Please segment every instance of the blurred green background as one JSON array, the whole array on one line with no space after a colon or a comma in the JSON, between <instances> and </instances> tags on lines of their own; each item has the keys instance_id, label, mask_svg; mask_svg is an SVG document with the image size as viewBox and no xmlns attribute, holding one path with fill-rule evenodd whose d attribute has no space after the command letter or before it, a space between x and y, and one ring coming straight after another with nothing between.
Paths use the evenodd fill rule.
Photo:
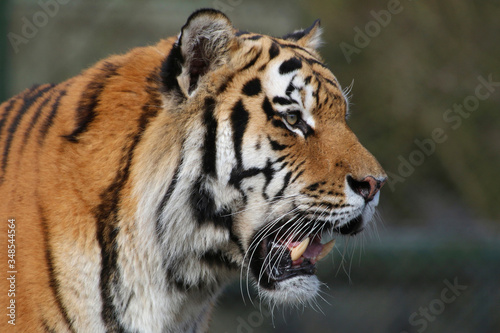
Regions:
<instances>
[{"instance_id":1,"label":"blurred green background","mask_svg":"<svg viewBox=\"0 0 500 333\"><path fill-rule=\"evenodd\" d=\"M47 9L40 5L51 1L0 0L0 99L4 100L35 83L59 82L75 75L98 60L113 53L122 53L134 47L154 43L161 38L177 34L190 13L197 8L210 7L221 9L231 18L236 28L278 36L309 25L317 18L321 19L326 44L320 49L325 60L344 88L352 84L352 115L348 122L362 142L379 160L391 177L382 192L379 218L374 228L357 239L341 239L334 254L320 265L319 276L327 285L317 305L303 309L275 309L272 317L265 305L244 303L238 281L227 288L214 314L210 332L500 332L500 116L500 1L429 0L339 1L332 0L292 1L209 0L203 1L142 0L138 1L58 0L58 8Z\"/></svg>"}]
</instances>

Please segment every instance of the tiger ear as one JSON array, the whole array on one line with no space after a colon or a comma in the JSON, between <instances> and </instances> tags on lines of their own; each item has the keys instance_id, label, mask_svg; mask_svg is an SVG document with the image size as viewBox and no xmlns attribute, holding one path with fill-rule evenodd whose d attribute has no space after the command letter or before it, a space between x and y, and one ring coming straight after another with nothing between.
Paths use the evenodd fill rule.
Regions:
<instances>
[{"instance_id":1,"label":"tiger ear","mask_svg":"<svg viewBox=\"0 0 500 333\"><path fill-rule=\"evenodd\" d=\"M302 30L297 30L292 33L286 35L282 37L283 39L293 41L299 45L305 48L309 48L315 50L320 47L323 43L321 36L322 32L322 28L320 26L320 21L318 18L310 27Z\"/></svg>"},{"instance_id":2,"label":"tiger ear","mask_svg":"<svg viewBox=\"0 0 500 333\"><path fill-rule=\"evenodd\" d=\"M234 37L234 29L230 21L222 12L212 9L200 9L192 14L182 28L176 44L180 49L183 61L181 74L178 78L178 82L180 87L186 96L189 96L197 89L200 78L208 72L219 67L228 61L229 57L229 50Z\"/></svg>"}]
</instances>

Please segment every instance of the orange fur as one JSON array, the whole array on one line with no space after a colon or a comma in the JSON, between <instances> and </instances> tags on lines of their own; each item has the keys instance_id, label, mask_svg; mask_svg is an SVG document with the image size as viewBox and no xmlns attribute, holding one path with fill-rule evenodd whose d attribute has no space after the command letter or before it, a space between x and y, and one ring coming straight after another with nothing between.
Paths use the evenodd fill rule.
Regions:
<instances>
[{"instance_id":1,"label":"orange fur","mask_svg":"<svg viewBox=\"0 0 500 333\"><path fill-rule=\"evenodd\" d=\"M0 209L2 220L0 234L0 244L7 244L7 219L16 218L16 314L16 328L19 332L28 331L43 331L43 318L56 327L56 322L63 322L54 293L50 287L50 277L46 254L47 245L52 247L53 253L58 253L59 239L72 239L74 247L96 259L95 251L99 248L96 238L96 224L91 210L100 202L99 195L114 178L116 171L130 138L137 130L137 123L142 112L141 107L148 103L149 96L145 91L146 80L160 65L175 40L171 38L151 47L139 48L125 55L111 57L97 64L80 75L56 86L37 99L22 118L12 139L6 170L2 173ZM108 79L100 103L100 112L90 131L80 138L81 145L77 146L64 138L76 128L75 113L82 93L94 76L101 75L105 64L122 65L117 71L121 79ZM10 113L6 116L0 142L4 145L9 135L7 129L13 124L22 100L29 93L26 91L17 96ZM55 99L63 89L67 93L60 101L53 123L42 144L40 144L40 128L53 110ZM50 96L50 100L44 106L27 142L23 144L24 134L29 128L31 120L44 98ZM1 293L0 304L8 304L6 279L2 278L0 286ZM6 265L8 252L0 250L0 261ZM161 106L151 106L150 114L157 113ZM0 113L4 113L9 101L0 105ZM3 319L0 327L11 328ZM119 128L119 131L109 131L110 128ZM160 83L153 81L150 85L154 86ZM44 226L43 219L51 223ZM73 279L72 275L63 278Z\"/></svg>"}]
</instances>

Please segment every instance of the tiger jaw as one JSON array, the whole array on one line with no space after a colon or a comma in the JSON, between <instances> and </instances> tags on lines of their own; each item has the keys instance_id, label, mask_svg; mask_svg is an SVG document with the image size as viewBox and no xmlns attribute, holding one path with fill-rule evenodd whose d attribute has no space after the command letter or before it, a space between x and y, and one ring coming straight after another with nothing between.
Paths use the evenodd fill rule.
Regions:
<instances>
[{"instance_id":1,"label":"tiger jaw","mask_svg":"<svg viewBox=\"0 0 500 333\"><path fill-rule=\"evenodd\" d=\"M298 275L302 273L307 275L310 273L314 274L315 270L315 263L327 256L329 252L333 249L335 242L335 238L323 244L321 242L321 235L312 236L312 235L298 242L292 241L287 243L282 240L277 240L267 239L263 241L262 245L267 247L267 254L264 260L264 265L268 276L268 280L280 281Z\"/></svg>"},{"instance_id":2,"label":"tiger jaw","mask_svg":"<svg viewBox=\"0 0 500 333\"><path fill-rule=\"evenodd\" d=\"M366 225L373 217L375 209L378 204L379 193L377 193L371 201L362 205L360 214L346 222L338 224L308 220L303 217L296 217L286 218L272 226L268 224L263 226L253 237L248 253L249 267L256 281L261 295L274 302L287 304L306 301L315 297L319 289L320 284L316 276L316 263L326 257L333 249L335 245L335 238L331 238L333 234L354 236L362 231Z\"/></svg>"},{"instance_id":3,"label":"tiger jaw","mask_svg":"<svg viewBox=\"0 0 500 333\"><path fill-rule=\"evenodd\" d=\"M249 250L250 254L249 262L250 268L260 287L269 291L275 290L278 284L286 280L292 279L300 276L304 278L311 277L316 273L316 263L328 255L333 248L335 243L335 238L327 242L321 242L325 234L331 234L331 229L327 230L319 227L307 227L308 224L312 225L315 223L305 223L300 229L309 229L309 230L297 233L291 233L284 229L289 221L279 224L266 232L258 232L254 238L253 245ZM295 225L285 229L292 230L296 229ZM267 234L260 239L259 235ZM291 299L285 301L296 301Z\"/></svg>"}]
</instances>

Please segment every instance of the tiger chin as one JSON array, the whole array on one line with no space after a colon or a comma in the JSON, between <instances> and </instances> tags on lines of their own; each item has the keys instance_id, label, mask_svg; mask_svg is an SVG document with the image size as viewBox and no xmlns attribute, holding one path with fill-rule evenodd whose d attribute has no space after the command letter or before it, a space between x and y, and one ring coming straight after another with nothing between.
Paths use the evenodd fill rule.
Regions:
<instances>
[{"instance_id":1,"label":"tiger chin","mask_svg":"<svg viewBox=\"0 0 500 333\"><path fill-rule=\"evenodd\" d=\"M16 254L15 329L28 332L206 332L212 308L225 284L237 277L254 280L260 296L280 305L306 302L316 296L320 284L315 274L317 262L333 248L336 235L354 235L362 231L372 218L386 175L376 159L362 146L347 125L348 102L338 82L316 51L321 42L319 22L280 38L235 30L227 17L217 10L203 9L192 13L177 37L168 38L153 46L133 49L126 54L109 57L61 84L36 85L0 105L1 193L0 211L3 219L15 219ZM2 223L1 244L7 244L7 223ZM1 278L1 291L9 290L8 279ZM1 304L8 304L7 293L2 291ZM2 264L8 260L6 251L0 251Z\"/></svg>"}]
</instances>

